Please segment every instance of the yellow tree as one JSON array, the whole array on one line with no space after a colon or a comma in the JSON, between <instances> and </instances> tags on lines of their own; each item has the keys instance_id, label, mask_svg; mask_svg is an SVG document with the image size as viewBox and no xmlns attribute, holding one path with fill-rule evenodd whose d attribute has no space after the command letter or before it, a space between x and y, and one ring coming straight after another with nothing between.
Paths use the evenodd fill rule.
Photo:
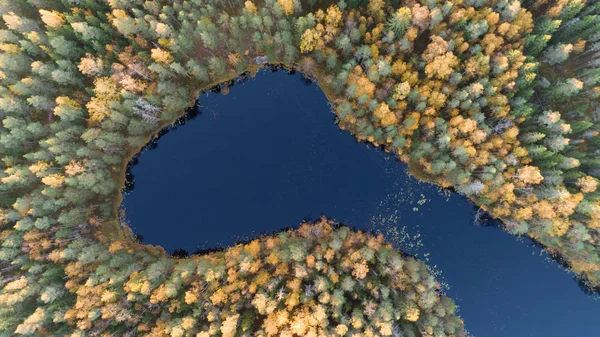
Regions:
<instances>
[{"instance_id":1,"label":"yellow tree","mask_svg":"<svg viewBox=\"0 0 600 337\"><path fill-rule=\"evenodd\" d=\"M357 65L349 75L348 78L348 85L355 85L356 89L355 95L358 97L364 94L369 98L373 98L375 91L375 84L369 80L367 76L366 77L364 73L362 67Z\"/></svg>"},{"instance_id":2,"label":"yellow tree","mask_svg":"<svg viewBox=\"0 0 600 337\"><path fill-rule=\"evenodd\" d=\"M380 121L382 125L383 126L387 126L391 125L396 124L398 123L398 119L394 113L390 110L388 105L386 103L382 102L377 107L374 112L374 114Z\"/></svg>"},{"instance_id":3,"label":"yellow tree","mask_svg":"<svg viewBox=\"0 0 600 337\"><path fill-rule=\"evenodd\" d=\"M519 168L515 177L518 181L526 185L533 184L537 184L541 183L544 178L543 178L538 167L527 165L526 166Z\"/></svg>"},{"instance_id":4,"label":"yellow tree","mask_svg":"<svg viewBox=\"0 0 600 337\"><path fill-rule=\"evenodd\" d=\"M278 3L281 7L284 13L284 14L289 15L294 13L294 5L292 0L277 0Z\"/></svg>"},{"instance_id":5,"label":"yellow tree","mask_svg":"<svg viewBox=\"0 0 600 337\"><path fill-rule=\"evenodd\" d=\"M160 48L153 48L151 51L151 56L154 61L158 63L169 64L173 61L173 57L172 56L169 52L164 50Z\"/></svg>"},{"instance_id":6,"label":"yellow tree","mask_svg":"<svg viewBox=\"0 0 600 337\"><path fill-rule=\"evenodd\" d=\"M585 176L578 179L576 185L580 188L581 192L586 193L591 193L595 192L598 186L598 180L591 176Z\"/></svg>"},{"instance_id":7,"label":"yellow tree","mask_svg":"<svg viewBox=\"0 0 600 337\"><path fill-rule=\"evenodd\" d=\"M103 65L101 58L97 58L88 53L85 57L82 58L78 66L78 68L82 74L90 76L102 73Z\"/></svg>"},{"instance_id":8,"label":"yellow tree","mask_svg":"<svg viewBox=\"0 0 600 337\"><path fill-rule=\"evenodd\" d=\"M113 79L109 77L96 78L94 82L94 91L96 95L86 104L90 117L90 121L100 122L101 121L110 115L110 111L107 106L109 101L116 98L118 96L117 85Z\"/></svg>"},{"instance_id":9,"label":"yellow tree","mask_svg":"<svg viewBox=\"0 0 600 337\"><path fill-rule=\"evenodd\" d=\"M51 174L42 178L42 183L51 187L56 188L61 187L63 184L65 179L66 179L63 175L59 174Z\"/></svg>"},{"instance_id":10,"label":"yellow tree","mask_svg":"<svg viewBox=\"0 0 600 337\"><path fill-rule=\"evenodd\" d=\"M52 28L56 28L62 25L65 21L64 15L56 11L46 11L48 10L40 9L39 12L42 20L47 26Z\"/></svg>"},{"instance_id":11,"label":"yellow tree","mask_svg":"<svg viewBox=\"0 0 600 337\"><path fill-rule=\"evenodd\" d=\"M235 336L239 318L240 314L234 314L236 315L231 315L227 316L222 325L220 329L221 332L223 337L231 337Z\"/></svg>"},{"instance_id":12,"label":"yellow tree","mask_svg":"<svg viewBox=\"0 0 600 337\"><path fill-rule=\"evenodd\" d=\"M252 1L248 0L246 1L245 2L245 7L246 11L250 14L256 14L257 12L257 8L255 4Z\"/></svg>"},{"instance_id":13,"label":"yellow tree","mask_svg":"<svg viewBox=\"0 0 600 337\"><path fill-rule=\"evenodd\" d=\"M302 53L307 53L313 51L317 45L319 40L321 37L321 33L314 29L306 29L301 38L300 49Z\"/></svg>"},{"instance_id":14,"label":"yellow tree","mask_svg":"<svg viewBox=\"0 0 600 337\"><path fill-rule=\"evenodd\" d=\"M454 67L458 65L458 59L452 52L448 52L443 55L435 57L432 62L426 65L425 70L426 75L430 78L434 78L445 79L449 77L452 72Z\"/></svg>"}]
</instances>

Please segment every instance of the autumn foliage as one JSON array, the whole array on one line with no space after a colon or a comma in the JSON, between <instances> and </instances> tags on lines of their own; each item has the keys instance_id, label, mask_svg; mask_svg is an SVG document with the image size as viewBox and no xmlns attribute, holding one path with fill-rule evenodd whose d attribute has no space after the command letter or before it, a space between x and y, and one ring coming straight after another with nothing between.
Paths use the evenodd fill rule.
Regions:
<instances>
[{"instance_id":1,"label":"autumn foliage","mask_svg":"<svg viewBox=\"0 0 600 337\"><path fill-rule=\"evenodd\" d=\"M600 286L600 138L598 100L600 96L599 4L591 1L385 1L381 0L328 2L288 0L240 0L64 1L0 1L0 305L0 331L12 335L168 335L172 336L249 335L258 330L264 335L393 335L456 336L463 332L448 299L435 293L435 283L418 261L401 257L378 238L341 229L334 231L323 224L233 247L225 253L178 261L164 256L162 249L135 244L116 210L127 162L160 128L176 120L195 101L197 92L269 63L283 64L316 79L333 104L339 126L352 132L357 139L379 145L411 164L418 176L444 186L452 186L494 217L501 219L509 233L530 236L559 257L590 286ZM363 308L358 314L347 304ZM395 268L388 256L397 256Z\"/></svg>"}]
</instances>

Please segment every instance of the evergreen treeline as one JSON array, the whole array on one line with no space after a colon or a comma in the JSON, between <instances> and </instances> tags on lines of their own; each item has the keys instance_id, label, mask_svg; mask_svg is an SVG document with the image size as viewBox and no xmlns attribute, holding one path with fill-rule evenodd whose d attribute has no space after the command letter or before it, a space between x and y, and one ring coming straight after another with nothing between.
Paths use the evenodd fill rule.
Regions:
<instances>
[{"instance_id":1,"label":"evergreen treeline","mask_svg":"<svg viewBox=\"0 0 600 337\"><path fill-rule=\"evenodd\" d=\"M503 222L510 233L530 236L561 257L592 286L600 285L600 193L597 189L600 173L597 100L599 93L599 3L594 1L427 0L415 1L351 0L334 3L312 0L147 0L0 0L0 167L0 335L166 335L177 336L196 335L196 329L218 336L236 321L234 333L243 335L242 322L250 294L235 290L244 261L219 254L173 261L160 249L133 243L129 229L119 223L117 211L127 160L163 126L172 122L195 101L197 92L269 63L286 65L317 79L335 108L340 127L350 130L358 139L378 144L409 162L416 176L454 187ZM451 310L427 311L410 292L403 292L397 305L414 301L423 313L412 324L405 311L379 309L384 301L380 284L364 282L350 272L355 288L343 294L347 304L368 293L378 309L359 326L343 323L347 335L410 335L441 336L461 335ZM201 265L214 262L233 281L218 294L193 281L210 275ZM352 311L337 311L329 300L322 304L331 322L351 322ZM375 263L369 262L365 278L391 277ZM280 282L284 276L262 275L261 287ZM406 282L410 289L429 279L418 273ZM278 333L287 328L295 312L275 328ZM250 324L253 331L268 330L258 319ZM311 323L310 335L328 332ZM185 304L188 291L200 301ZM307 277L313 282L320 276L311 271ZM267 286L262 292L274 296Z\"/></svg>"}]
</instances>

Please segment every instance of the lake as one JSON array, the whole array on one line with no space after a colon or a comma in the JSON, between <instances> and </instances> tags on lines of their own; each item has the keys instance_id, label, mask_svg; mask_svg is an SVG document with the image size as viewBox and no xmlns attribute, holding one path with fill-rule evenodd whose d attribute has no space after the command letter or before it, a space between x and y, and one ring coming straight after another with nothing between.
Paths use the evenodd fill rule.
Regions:
<instances>
[{"instance_id":1,"label":"lake","mask_svg":"<svg viewBox=\"0 0 600 337\"><path fill-rule=\"evenodd\" d=\"M304 219L316 219L323 215L352 227L380 231L399 248L422 259L440 273L438 278L448 284L447 294L456 301L467 328L474 336L591 337L600 333L600 302L580 289L572 276L528 240L514 237L499 229L495 221L476 223L474 217L477 208L462 196L416 180L407 174L406 165L377 148L356 142L349 132L339 130L326 98L317 85L282 71L275 72L261 71L255 77L232 87L228 95L210 93L199 96L199 115L161 137L155 149L143 151L138 157L139 163L131 168L135 183L134 189L125 196L123 204L127 218L134 232L144 237L144 243L163 246L169 253L178 248L190 251L231 245L240 240L298 225Z\"/></svg>"}]
</instances>

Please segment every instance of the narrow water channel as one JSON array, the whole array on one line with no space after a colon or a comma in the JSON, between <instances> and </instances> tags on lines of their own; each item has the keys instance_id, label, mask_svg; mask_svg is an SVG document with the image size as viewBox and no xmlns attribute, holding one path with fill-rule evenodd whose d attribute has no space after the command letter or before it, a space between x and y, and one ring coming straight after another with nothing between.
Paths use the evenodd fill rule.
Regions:
<instances>
[{"instance_id":1,"label":"narrow water channel","mask_svg":"<svg viewBox=\"0 0 600 337\"><path fill-rule=\"evenodd\" d=\"M125 197L123 206L131 226L149 244L163 246L169 253L180 247L190 252L220 246L225 246L288 226L293 228L304 219L315 219L323 215L353 227L382 231L397 247L428 261L448 285L448 295L456 301L468 329L474 336L593 337L600 331L600 302L582 291L572 277L527 240L519 240L495 227L495 221L474 224L475 206L459 195L441 191L433 185L419 182L407 174L406 166L381 150L356 142L349 133L338 129L325 96L316 84L305 83L299 75L262 71L255 77L233 87L228 95L204 94L200 97L199 116L161 137L156 148L142 153L132 171L136 187Z\"/></svg>"}]
</instances>

